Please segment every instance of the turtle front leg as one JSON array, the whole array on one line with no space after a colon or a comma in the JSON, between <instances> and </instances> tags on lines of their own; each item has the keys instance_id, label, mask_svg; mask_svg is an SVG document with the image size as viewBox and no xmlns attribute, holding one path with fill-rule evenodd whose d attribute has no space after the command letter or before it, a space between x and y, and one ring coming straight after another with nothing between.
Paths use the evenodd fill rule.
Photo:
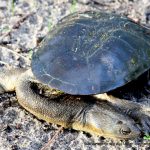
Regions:
<instances>
[{"instance_id":1,"label":"turtle front leg","mask_svg":"<svg viewBox=\"0 0 150 150\"><path fill-rule=\"evenodd\" d=\"M138 123L141 125L143 131L147 134L149 134L150 132L150 108L149 104L148 106L138 103L123 99L120 99L111 95L103 94L98 94L100 95L96 95L95 97L105 100L106 100L112 103L113 106L122 112L126 115L127 115L133 119Z\"/></svg>"}]
</instances>

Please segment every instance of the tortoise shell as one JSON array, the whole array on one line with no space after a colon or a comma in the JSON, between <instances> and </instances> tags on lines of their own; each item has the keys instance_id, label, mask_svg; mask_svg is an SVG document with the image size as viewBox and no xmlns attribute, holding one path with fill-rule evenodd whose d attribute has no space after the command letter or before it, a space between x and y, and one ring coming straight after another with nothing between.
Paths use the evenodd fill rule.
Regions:
<instances>
[{"instance_id":1,"label":"tortoise shell","mask_svg":"<svg viewBox=\"0 0 150 150\"><path fill-rule=\"evenodd\" d=\"M75 13L70 15L61 20L48 34L42 42L35 53L33 54L32 61L32 69L33 73L37 79L53 88L58 89L70 94L83 95L87 95L107 92L116 88L124 85L130 81L135 79L143 73L150 68L150 31L146 28L134 22L126 17L113 14L99 12L87 11L89 12Z\"/></svg>"}]
</instances>

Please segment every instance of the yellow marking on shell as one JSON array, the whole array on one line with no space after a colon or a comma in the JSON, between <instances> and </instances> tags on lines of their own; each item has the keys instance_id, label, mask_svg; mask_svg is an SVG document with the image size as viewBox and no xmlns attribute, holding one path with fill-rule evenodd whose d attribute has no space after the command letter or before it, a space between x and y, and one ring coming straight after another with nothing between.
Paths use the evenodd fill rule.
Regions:
<instances>
[{"instance_id":1,"label":"yellow marking on shell","mask_svg":"<svg viewBox=\"0 0 150 150\"><path fill-rule=\"evenodd\" d=\"M136 60L133 58L132 57L131 62L132 64L136 64Z\"/></svg>"}]
</instances>

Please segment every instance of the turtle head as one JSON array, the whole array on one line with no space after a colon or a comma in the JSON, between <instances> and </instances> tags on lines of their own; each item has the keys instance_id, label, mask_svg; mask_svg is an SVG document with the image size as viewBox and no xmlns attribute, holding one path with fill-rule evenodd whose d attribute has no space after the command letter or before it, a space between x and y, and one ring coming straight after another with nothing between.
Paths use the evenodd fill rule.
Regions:
<instances>
[{"instance_id":1,"label":"turtle head","mask_svg":"<svg viewBox=\"0 0 150 150\"><path fill-rule=\"evenodd\" d=\"M87 112L86 117L85 126L87 125L89 130L90 128L91 130L91 131L99 135L101 135L107 137L119 139L129 139L136 138L140 135L140 131L133 120L124 114L123 114L119 111L118 111L114 108L106 103L104 103L100 105L95 105Z\"/></svg>"}]
</instances>

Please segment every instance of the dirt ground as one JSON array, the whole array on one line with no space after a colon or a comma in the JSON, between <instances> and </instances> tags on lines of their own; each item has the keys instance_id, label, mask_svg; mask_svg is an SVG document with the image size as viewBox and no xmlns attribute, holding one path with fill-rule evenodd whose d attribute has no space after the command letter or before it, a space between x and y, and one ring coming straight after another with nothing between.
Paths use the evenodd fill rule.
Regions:
<instances>
[{"instance_id":1,"label":"dirt ground","mask_svg":"<svg viewBox=\"0 0 150 150\"><path fill-rule=\"evenodd\" d=\"M96 10L108 12L114 12L118 14L123 14L144 25L150 28L150 0L29 0L0 0L0 67L7 67L11 66L18 67L30 67L31 58L33 50L38 44L41 39L45 36L60 19L69 14L76 11L83 10ZM50 138L54 135L58 128L58 126L46 123L46 122L39 120L31 114L22 108L17 102L16 98L15 93L8 93L0 95L0 150L40 150ZM101 137L92 136L86 133L67 129L62 132L56 139L54 143L47 149L66 150L99 150L97 149L105 150L109 149L120 150L129 149L133 150L150 149L150 140L139 139L126 141L115 141Z\"/></svg>"}]
</instances>

